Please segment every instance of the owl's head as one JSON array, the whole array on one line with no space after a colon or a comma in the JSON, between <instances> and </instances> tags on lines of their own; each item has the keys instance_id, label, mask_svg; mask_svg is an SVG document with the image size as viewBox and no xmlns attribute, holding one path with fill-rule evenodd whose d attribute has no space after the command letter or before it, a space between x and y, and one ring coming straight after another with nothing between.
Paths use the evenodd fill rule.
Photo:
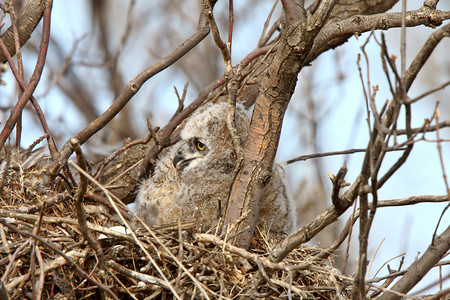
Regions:
<instances>
[{"instance_id":1,"label":"owl's head","mask_svg":"<svg viewBox=\"0 0 450 300\"><path fill-rule=\"evenodd\" d=\"M210 103L200 108L190 117L180 135L181 140L178 147L174 155L173 164L180 174L200 171L205 170L211 170L228 173L234 170L237 158L237 149L235 149L231 135L227 125L227 103ZM245 142L247 136L250 120L242 104L237 104L236 108L235 121L236 128L241 141L242 146Z\"/></svg>"}]
</instances>

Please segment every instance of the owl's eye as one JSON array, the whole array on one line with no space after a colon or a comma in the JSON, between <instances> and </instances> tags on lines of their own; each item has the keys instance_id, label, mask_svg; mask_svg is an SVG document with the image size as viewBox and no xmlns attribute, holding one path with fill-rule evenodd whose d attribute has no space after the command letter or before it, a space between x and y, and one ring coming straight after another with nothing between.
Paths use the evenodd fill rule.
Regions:
<instances>
[{"instance_id":1,"label":"owl's eye","mask_svg":"<svg viewBox=\"0 0 450 300\"><path fill-rule=\"evenodd\" d=\"M196 141L195 144L198 150L200 151L204 151L206 147L202 142L198 141Z\"/></svg>"}]
</instances>

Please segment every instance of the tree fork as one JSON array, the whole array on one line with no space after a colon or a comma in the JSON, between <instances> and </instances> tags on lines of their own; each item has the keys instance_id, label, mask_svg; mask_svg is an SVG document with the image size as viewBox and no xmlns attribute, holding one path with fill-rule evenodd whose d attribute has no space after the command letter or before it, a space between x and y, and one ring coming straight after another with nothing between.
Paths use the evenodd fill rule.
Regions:
<instances>
[{"instance_id":1,"label":"tree fork","mask_svg":"<svg viewBox=\"0 0 450 300\"><path fill-rule=\"evenodd\" d=\"M336 1L322 1L314 14L306 22L306 14L302 1L292 1L287 0L282 1L285 17L283 24L283 38L271 64L262 80L261 86L257 97L246 144L244 149L242 166L236 177L231 190L229 200L225 214L224 229L228 236L234 236L232 243L239 247L247 249L250 244L258 218L261 200L264 195L264 187L270 180L272 167L275 157L281 131L284 114L296 86L297 76L301 69L304 61L312 47L314 39L325 21ZM239 224L233 225L248 211L248 215Z\"/></svg>"}]
</instances>

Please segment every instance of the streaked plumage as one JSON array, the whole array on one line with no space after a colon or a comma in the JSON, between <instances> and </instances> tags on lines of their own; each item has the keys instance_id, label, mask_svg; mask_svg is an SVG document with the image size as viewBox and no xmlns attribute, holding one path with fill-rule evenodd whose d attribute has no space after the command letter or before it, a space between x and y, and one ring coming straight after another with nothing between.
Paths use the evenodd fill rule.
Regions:
<instances>
[{"instance_id":1,"label":"streaked plumage","mask_svg":"<svg viewBox=\"0 0 450 300\"><path fill-rule=\"evenodd\" d=\"M227 111L227 103L207 104L200 108L189 118L180 134L181 140L162 156L156 165L154 174L141 185L136 201L138 213L150 227L177 222L179 217L183 221L194 221L206 229L216 226L223 212L236 172L235 168L238 161L238 155L226 123ZM273 170L274 175L266 188L264 199L260 214L259 224L263 225L275 234L287 234L291 232L295 223L295 206L286 194L286 188L283 181L285 177L284 170L279 164L275 162ZM236 110L236 128L241 140L243 146L247 137L250 120L243 106L238 104Z\"/></svg>"}]
</instances>

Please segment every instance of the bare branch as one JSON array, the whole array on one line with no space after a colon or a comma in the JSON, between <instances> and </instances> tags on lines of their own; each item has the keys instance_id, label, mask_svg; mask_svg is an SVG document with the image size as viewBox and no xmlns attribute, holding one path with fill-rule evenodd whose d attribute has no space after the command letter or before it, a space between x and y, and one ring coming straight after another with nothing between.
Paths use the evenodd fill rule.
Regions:
<instances>
[{"instance_id":1,"label":"bare branch","mask_svg":"<svg viewBox=\"0 0 450 300\"><path fill-rule=\"evenodd\" d=\"M317 153L299 156L289 160L285 163L289 164L300 161L304 161L317 158L330 156L339 155L344 155L358 153L365 153L367 149L365 148L362 148L358 149L351 149L340 151L334 151L321 153ZM390 147L385 150L388 151L402 151L406 149L407 148L391 147ZM450 126L450 121L449 124L448 126ZM435 130L431 130L429 131L433 131ZM401 134L403 133L398 133Z\"/></svg>"},{"instance_id":2,"label":"bare branch","mask_svg":"<svg viewBox=\"0 0 450 300\"><path fill-rule=\"evenodd\" d=\"M445 89L449 84L450 86L450 81L446 81L446 82L442 84L437 87L430 90L414 98L409 100L408 103L414 103L429 95L434 93L440 90Z\"/></svg>"},{"instance_id":3,"label":"bare branch","mask_svg":"<svg viewBox=\"0 0 450 300\"><path fill-rule=\"evenodd\" d=\"M424 203L442 203L447 201L447 196L445 195L438 196L430 195L422 195L420 196L413 196L405 198L392 200L386 200L378 201L377 206L378 208L407 206L419 204ZM358 208L347 221L337 238L329 247L323 250L317 256L316 254L316 259L322 260L333 254L340 246L345 240L351 231L352 227L356 221L359 217L360 211ZM373 204L369 203L369 208Z\"/></svg>"},{"instance_id":4,"label":"bare branch","mask_svg":"<svg viewBox=\"0 0 450 300\"><path fill-rule=\"evenodd\" d=\"M49 0L45 2L43 26L43 31L41 41L40 48L36 65L31 78L30 82L15 106L10 116L6 122L0 134L0 148L3 147L6 140L9 136L15 125L20 116L23 109L30 98L40 80L41 75L43 70L47 54L49 40L50 30L50 22L52 6L52 2L53 1Z\"/></svg>"},{"instance_id":5,"label":"bare branch","mask_svg":"<svg viewBox=\"0 0 450 300\"><path fill-rule=\"evenodd\" d=\"M57 151L56 146L44 115L38 103L32 94L30 100L37 114L46 135L50 153L52 157L56 157ZM23 95L23 91L27 88L22 75L23 70L20 71L20 64L19 67L19 72L13 62L11 55L7 51L6 47L0 38L0 48L5 55L10 66L12 72L18 83L21 90L21 95ZM20 115L18 119L20 121ZM18 53L19 55L19 50Z\"/></svg>"},{"instance_id":6,"label":"bare branch","mask_svg":"<svg viewBox=\"0 0 450 300\"><path fill-rule=\"evenodd\" d=\"M333 206L324 211L320 214L312 221L307 224L285 239L275 247L271 256L272 261L279 262L285 258L291 251L301 244L307 242L313 238L316 234L329 225L335 222L337 219L345 210L339 211ZM346 203L347 208L350 207L354 200L357 196L361 178L359 176L350 187L350 188L345 191L341 198L342 203Z\"/></svg>"},{"instance_id":7,"label":"bare branch","mask_svg":"<svg viewBox=\"0 0 450 300\"><path fill-rule=\"evenodd\" d=\"M406 90L409 90L418 73L422 68L425 63L428 59L435 48L444 37L450 37L450 24L448 24L433 32L427 40L422 48L413 61L410 66L406 71L404 81L405 79L405 86ZM450 18L450 11L446 13L446 19Z\"/></svg>"},{"instance_id":8,"label":"bare branch","mask_svg":"<svg viewBox=\"0 0 450 300\"><path fill-rule=\"evenodd\" d=\"M103 128L106 124L110 122L112 118L118 114L137 92L145 82L156 74L169 67L193 48L209 34L209 29L206 12L203 9L200 15L199 22L196 32L186 40L176 49L168 55L143 71L129 82L125 88L115 100L111 106L97 119L76 135L74 137L78 139L81 144L85 143L89 138ZM51 168L51 173L54 177L59 171L72 152L69 141L67 141L61 150L58 159Z\"/></svg>"},{"instance_id":9,"label":"bare branch","mask_svg":"<svg viewBox=\"0 0 450 300\"><path fill-rule=\"evenodd\" d=\"M333 184L332 192L331 196L332 202L334 206L338 211L347 209L345 201L344 203L340 202L343 200L339 197L339 194L342 188L349 185L349 184L345 182L345 174L346 176L348 170L346 166L346 161L335 176L331 174L329 176Z\"/></svg>"},{"instance_id":10,"label":"bare branch","mask_svg":"<svg viewBox=\"0 0 450 300\"><path fill-rule=\"evenodd\" d=\"M281 2L286 13L283 31L283 38L275 54L274 60L265 72L258 94L252 118L250 131L245 145L242 166L237 175L233 184L225 213L223 230L227 230L227 225L235 223L245 211L250 211L249 215L229 234L233 235L241 232L232 242L239 247L248 248L251 240L259 213L260 201L263 196L265 185L269 180L278 143L284 114L295 87L298 73L301 69L303 61L313 44L315 36L322 26L324 19L334 5L334 1L322 1L314 17L306 22L306 13L301 1L292 1L286 0Z\"/></svg>"},{"instance_id":11,"label":"bare branch","mask_svg":"<svg viewBox=\"0 0 450 300\"><path fill-rule=\"evenodd\" d=\"M435 239L434 244L431 244L422 256L410 266L405 274L391 289L393 291L402 293L406 293L410 291L440 259L442 259L450 248L450 225L442 234ZM388 291L377 299L384 300L392 300L402 298Z\"/></svg>"},{"instance_id":12,"label":"bare branch","mask_svg":"<svg viewBox=\"0 0 450 300\"><path fill-rule=\"evenodd\" d=\"M20 46L21 47L27 42L31 35L43 16L44 10L47 5L46 1L38 0L31 0L27 2L22 14L18 19L17 22L19 30L19 34ZM9 53L13 56L15 55L16 51L13 26L11 26L0 37L5 45ZM3 52L0 52L0 62L5 63L7 60L7 58Z\"/></svg>"},{"instance_id":13,"label":"bare branch","mask_svg":"<svg viewBox=\"0 0 450 300\"><path fill-rule=\"evenodd\" d=\"M346 40L354 34L358 35L364 32L370 32L373 28L377 29L386 30L390 28L401 27L402 19L402 13L379 13L381 14L361 15L352 16L344 20L334 23L328 25L318 34L313 47L305 61L307 64L311 62L322 53L343 43L342 38ZM412 27L422 25L432 26L433 27L439 25L445 20L450 19L450 12L446 11L433 10L426 8L407 12L406 21L406 27ZM448 27L449 25L444 26Z\"/></svg>"},{"instance_id":14,"label":"bare branch","mask_svg":"<svg viewBox=\"0 0 450 300\"><path fill-rule=\"evenodd\" d=\"M87 223L86 216L83 205L83 201L88 187L87 179L80 171L80 182L77 189L75 196L75 206L77 214L78 226L81 232L91 247L96 253L100 261L100 265L103 269L105 266L105 259L104 255L103 250L97 239L94 238L88 227ZM86 171L86 165L87 167L86 159L83 154L79 143L74 137L70 141L72 147L76 154L77 159L79 167L84 171Z\"/></svg>"},{"instance_id":15,"label":"bare branch","mask_svg":"<svg viewBox=\"0 0 450 300\"><path fill-rule=\"evenodd\" d=\"M47 241L43 238L29 231L25 230L21 230L17 228L11 224L4 218L0 218L0 223L4 226L8 228L12 231L24 236L30 237L42 244L45 247L53 251L66 260L69 266L74 268L79 274L92 284L98 287L106 293L112 298L116 300L120 299L106 286L105 286L89 275L83 270L81 269L79 265L72 260L69 256L62 251L55 245Z\"/></svg>"}]
</instances>

